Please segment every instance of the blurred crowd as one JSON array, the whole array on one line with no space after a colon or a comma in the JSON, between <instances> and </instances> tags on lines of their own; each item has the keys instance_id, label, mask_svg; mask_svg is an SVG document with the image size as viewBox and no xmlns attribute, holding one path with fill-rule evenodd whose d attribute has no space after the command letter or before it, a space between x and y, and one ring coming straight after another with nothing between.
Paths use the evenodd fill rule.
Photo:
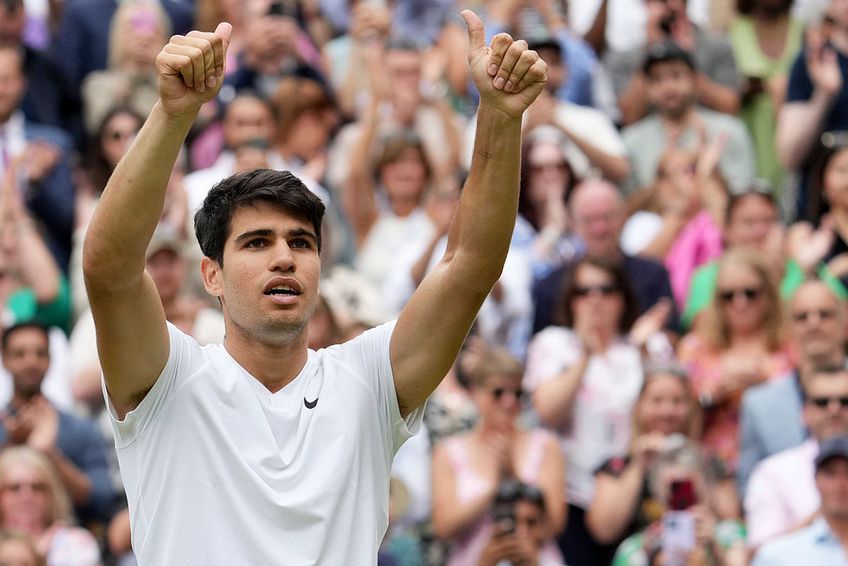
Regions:
<instances>
[{"instance_id":1,"label":"blurred crowd","mask_svg":"<svg viewBox=\"0 0 848 566\"><path fill-rule=\"evenodd\" d=\"M169 321L205 344L223 340L223 315L203 291L192 217L214 184L233 173L258 168L289 169L327 205L319 304L309 324L310 348L327 348L395 317L445 249L447 233L471 157L477 95L468 74L466 32L458 11L470 7L483 18L489 38L502 31L524 39L549 65L548 87L525 114L518 218L503 274L486 301L455 365L428 402L424 430L400 449L392 470L390 526L377 562L382 566L607 566L848 565L848 0L283 0L0 0L0 565L133 565L129 512L120 479L81 267L81 242L105 184L156 102L155 59L171 35L233 23L224 88L204 106L170 179L165 208L145 258Z\"/></svg>"}]
</instances>

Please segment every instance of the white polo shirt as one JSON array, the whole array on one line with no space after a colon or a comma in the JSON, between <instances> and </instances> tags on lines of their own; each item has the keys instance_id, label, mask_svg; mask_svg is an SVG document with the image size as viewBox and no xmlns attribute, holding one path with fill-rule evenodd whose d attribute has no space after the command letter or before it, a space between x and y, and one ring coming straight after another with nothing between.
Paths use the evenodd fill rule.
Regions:
<instances>
[{"instance_id":1,"label":"white polo shirt","mask_svg":"<svg viewBox=\"0 0 848 566\"><path fill-rule=\"evenodd\" d=\"M109 402L118 454L129 503L133 547L140 565L307 565L375 564L377 552L388 525L389 474L394 453L420 427L423 406L405 420L400 417L389 354L393 321L369 331L352 341L316 352L310 350L305 367L291 383L273 395L246 371L219 344L202 347L169 323L170 357L158 381L137 408L120 421Z\"/></svg>"}]
</instances>

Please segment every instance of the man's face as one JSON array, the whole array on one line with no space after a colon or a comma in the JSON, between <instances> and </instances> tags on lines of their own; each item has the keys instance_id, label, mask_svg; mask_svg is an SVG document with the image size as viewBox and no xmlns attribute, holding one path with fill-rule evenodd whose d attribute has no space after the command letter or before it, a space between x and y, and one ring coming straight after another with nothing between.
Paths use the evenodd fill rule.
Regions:
<instances>
[{"instance_id":1,"label":"man's face","mask_svg":"<svg viewBox=\"0 0 848 566\"><path fill-rule=\"evenodd\" d=\"M151 276L155 284L163 303L170 302L178 296L185 279L185 262L175 250L163 248L150 255L146 260L145 265L146 269Z\"/></svg>"},{"instance_id":2,"label":"man's face","mask_svg":"<svg viewBox=\"0 0 848 566\"><path fill-rule=\"evenodd\" d=\"M694 100L695 84L695 74L683 61L668 61L654 64L650 69L647 78L647 91L649 100L661 114L669 118L676 119L682 117L691 106Z\"/></svg>"},{"instance_id":3,"label":"man's face","mask_svg":"<svg viewBox=\"0 0 848 566\"><path fill-rule=\"evenodd\" d=\"M0 6L0 46L16 46L20 45L25 22L25 12L22 5L11 11L4 6Z\"/></svg>"},{"instance_id":4,"label":"man's face","mask_svg":"<svg viewBox=\"0 0 848 566\"><path fill-rule=\"evenodd\" d=\"M824 462L815 475L816 485L821 497L822 511L825 518L843 521L848 520L848 458L835 457Z\"/></svg>"},{"instance_id":5,"label":"man's face","mask_svg":"<svg viewBox=\"0 0 848 566\"><path fill-rule=\"evenodd\" d=\"M305 220L292 216L272 204L259 201L237 209L234 213L224 250L223 268L209 258L203 258L202 268L207 292L221 299L228 332L270 344L288 344L305 333L307 323L316 305L320 266L316 235L311 224Z\"/></svg>"},{"instance_id":6,"label":"man's face","mask_svg":"<svg viewBox=\"0 0 848 566\"><path fill-rule=\"evenodd\" d=\"M14 53L11 49L0 49L0 123L5 122L17 108L24 94L25 88L25 82L20 65L20 57Z\"/></svg>"},{"instance_id":7,"label":"man's face","mask_svg":"<svg viewBox=\"0 0 848 566\"><path fill-rule=\"evenodd\" d=\"M49 368L50 363L48 338L42 330L37 328L22 328L11 335L3 355L3 365L12 377L15 392L26 398L30 398L39 392L44 378Z\"/></svg>"},{"instance_id":8,"label":"man's face","mask_svg":"<svg viewBox=\"0 0 848 566\"><path fill-rule=\"evenodd\" d=\"M819 441L836 436L843 436L848 435L848 406L842 405L842 400L848 401L848 371L834 374L828 373L819 373L809 376L805 385L806 398L804 408L804 419L813 437Z\"/></svg>"},{"instance_id":9,"label":"man's face","mask_svg":"<svg viewBox=\"0 0 848 566\"><path fill-rule=\"evenodd\" d=\"M762 251L766 246L769 235L778 223L778 214L775 206L761 195L751 193L742 197L735 204L725 229L725 239L728 247L742 247L755 251Z\"/></svg>"},{"instance_id":10,"label":"man's face","mask_svg":"<svg viewBox=\"0 0 848 566\"><path fill-rule=\"evenodd\" d=\"M393 88L393 92L418 93L420 83L422 68L422 58L420 53L414 50L400 49L390 49L385 56L385 70L391 82Z\"/></svg>"},{"instance_id":11,"label":"man's face","mask_svg":"<svg viewBox=\"0 0 848 566\"><path fill-rule=\"evenodd\" d=\"M845 343L846 323L846 307L822 281L804 283L796 292L790 304L791 334L794 342L803 360L812 361L819 360L823 362L839 359Z\"/></svg>"},{"instance_id":12,"label":"man's face","mask_svg":"<svg viewBox=\"0 0 848 566\"><path fill-rule=\"evenodd\" d=\"M262 140L269 144L273 143L275 125L270 109L258 99L246 95L235 99L228 108L223 123L224 140L229 148L237 148L252 140Z\"/></svg>"},{"instance_id":13,"label":"man's face","mask_svg":"<svg viewBox=\"0 0 848 566\"><path fill-rule=\"evenodd\" d=\"M560 86L564 84L567 79L567 71L562 59L560 52L551 47L545 47L538 50L538 55L548 66L546 89L553 94L558 90Z\"/></svg>"},{"instance_id":14,"label":"man's face","mask_svg":"<svg viewBox=\"0 0 848 566\"><path fill-rule=\"evenodd\" d=\"M614 188L601 185L594 185L581 188L573 195L571 203L571 214L573 219L575 232L585 244L587 254L593 257L616 258L619 254L619 237L624 221L623 207L619 196Z\"/></svg>"}]
</instances>

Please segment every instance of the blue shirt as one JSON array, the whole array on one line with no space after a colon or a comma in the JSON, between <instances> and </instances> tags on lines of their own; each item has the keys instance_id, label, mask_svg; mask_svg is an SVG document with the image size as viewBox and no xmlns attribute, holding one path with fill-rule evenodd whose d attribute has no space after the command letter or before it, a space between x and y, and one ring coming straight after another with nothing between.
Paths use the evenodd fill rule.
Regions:
<instances>
[{"instance_id":1,"label":"blue shirt","mask_svg":"<svg viewBox=\"0 0 848 566\"><path fill-rule=\"evenodd\" d=\"M750 566L795 566L803 564L810 566L839 566L848 565L848 556L840 542L832 532L824 518L817 518L810 526L788 535L779 538L763 546L752 561Z\"/></svg>"}]
</instances>

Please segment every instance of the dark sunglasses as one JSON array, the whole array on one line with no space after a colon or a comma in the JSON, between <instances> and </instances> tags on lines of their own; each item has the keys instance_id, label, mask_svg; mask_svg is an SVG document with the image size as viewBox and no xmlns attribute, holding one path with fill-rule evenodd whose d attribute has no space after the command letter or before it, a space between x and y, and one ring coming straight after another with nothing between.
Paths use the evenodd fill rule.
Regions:
<instances>
[{"instance_id":1,"label":"dark sunglasses","mask_svg":"<svg viewBox=\"0 0 848 566\"><path fill-rule=\"evenodd\" d=\"M548 169L555 169L558 171L564 171L567 167L567 163L564 161L556 161L558 162L540 163L530 163L529 166L531 172L536 173L544 171Z\"/></svg>"},{"instance_id":2,"label":"dark sunglasses","mask_svg":"<svg viewBox=\"0 0 848 566\"><path fill-rule=\"evenodd\" d=\"M128 139L138 134L138 132L134 130L132 131L119 131L115 131L107 132L105 136L108 140L115 141L126 139Z\"/></svg>"},{"instance_id":3,"label":"dark sunglasses","mask_svg":"<svg viewBox=\"0 0 848 566\"><path fill-rule=\"evenodd\" d=\"M841 408L848 408L848 397L815 397L807 399L809 403L819 408L825 408L830 406L831 402L838 402Z\"/></svg>"},{"instance_id":4,"label":"dark sunglasses","mask_svg":"<svg viewBox=\"0 0 848 566\"><path fill-rule=\"evenodd\" d=\"M605 284L607 285L587 286L575 286L573 292L576 297L586 297L593 293L598 293L604 296L611 296L619 291L619 286L612 284Z\"/></svg>"},{"instance_id":5,"label":"dark sunglasses","mask_svg":"<svg viewBox=\"0 0 848 566\"><path fill-rule=\"evenodd\" d=\"M820 320L830 320L836 317L836 311L832 309L814 309L807 311L800 311L792 314L792 317L795 322L807 322L814 314L817 315Z\"/></svg>"},{"instance_id":6,"label":"dark sunglasses","mask_svg":"<svg viewBox=\"0 0 848 566\"><path fill-rule=\"evenodd\" d=\"M731 303L737 295L742 295L749 301L756 299L762 291L758 288L745 288L741 289L731 289L719 291L718 295L724 303Z\"/></svg>"},{"instance_id":7,"label":"dark sunglasses","mask_svg":"<svg viewBox=\"0 0 848 566\"><path fill-rule=\"evenodd\" d=\"M516 400L521 401L526 393L520 388L515 388L515 389L499 387L499 388L490 389L489 391L492 396L496 401L500 401L504 395L508 394L513 396Z\"/></svg>"}]
</instances>

